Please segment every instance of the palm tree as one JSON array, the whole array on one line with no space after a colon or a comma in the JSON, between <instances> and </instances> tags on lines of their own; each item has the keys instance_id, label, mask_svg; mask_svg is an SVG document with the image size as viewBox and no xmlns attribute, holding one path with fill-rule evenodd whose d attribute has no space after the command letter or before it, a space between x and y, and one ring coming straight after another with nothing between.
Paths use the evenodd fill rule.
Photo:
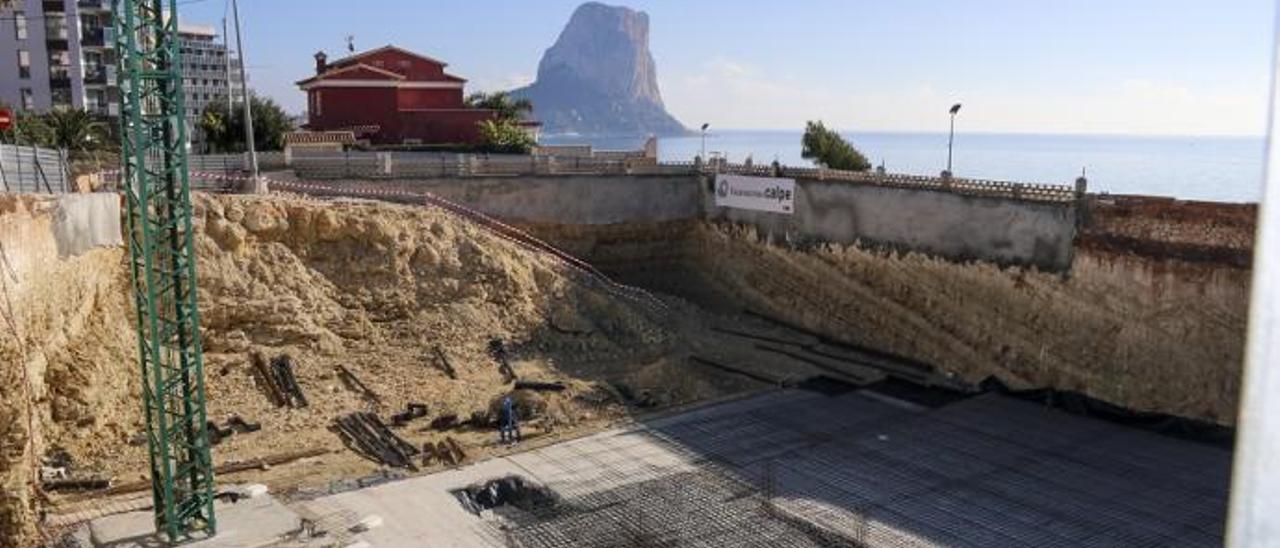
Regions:
<instances>
[{"instance_id":1,"label":"palm tree","mask_svg":"<svg viewBox=\"0 0 1280 548\"><path fill-rule=\"evenodd\" d=\"M85 110L77 109L58 109L50 112L43 117L43 121L50 131L51 145L57 148L65 149L73 153L80 151L90 151L101 147L106 144L107 136L107 124Z\"/></svg>"},{"instance_id":2,"label":"palm tree","mask_svg":"<svg viewBox=\"0 0 1280 548\"><path fill-rule=\"evenodd\" d=\"M533 103L527 98L513 99L508 92L499 91L490 93L478 92L472 94L467 97L465 102L468 107L473 108L495 110L498 114L498 121L518 121L533 110Z\"/></svg>"}]
</instances>

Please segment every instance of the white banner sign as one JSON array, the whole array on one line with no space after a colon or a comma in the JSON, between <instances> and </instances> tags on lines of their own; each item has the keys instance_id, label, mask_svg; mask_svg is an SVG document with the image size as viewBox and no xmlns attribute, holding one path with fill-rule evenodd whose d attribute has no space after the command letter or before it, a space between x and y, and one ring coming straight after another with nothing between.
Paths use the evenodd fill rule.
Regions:
<instances>
[{"instance_id":1,"label":"white banner sign","mask_svg":"<svg viewBox=\"0 0 1280 548\"><path fill-rule=\"evenodd\" d=\"M791 179L718 174L715 189L716 198L714 203L719 207L724 207L789 214L793 214L795 180Z\"/></svg>"}]
</instances>

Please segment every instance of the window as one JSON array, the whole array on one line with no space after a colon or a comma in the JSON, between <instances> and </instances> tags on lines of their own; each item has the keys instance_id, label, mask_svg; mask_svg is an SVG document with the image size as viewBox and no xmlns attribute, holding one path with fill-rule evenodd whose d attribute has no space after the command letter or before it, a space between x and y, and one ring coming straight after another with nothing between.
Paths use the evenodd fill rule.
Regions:
<instances>
[{"instance_id":1,"label":"window","mask_svg":"<svg viewBox=\"0 0 1280 548\"><path fill-rule=\"evenodd\" d=\"M314 102L313 109L316 116L322 116L322 102L321 100L322 96L318 91L313 93Z\"/></svg>"},{"instance_id":2,"label":"window","mask_svg":"<svg viewBox=\"0 0 1280 548\"><path fill-rule=\"evenodd\" d=\"M55 51L49 53L49 64L53 67L60 67L64 69L69 70L71 66L71 60L70 53L66 51Z\"/></svg>"},{"instance_id":3,"label":"window","mask_svg":"<svg viewBox=\"0 0 1280 548\"><path fill-rule=\"evenodd\" d=\"M27 39L27 21L24 12L17 11L13 13L15 26L15 36L17 40L23 40Z\"/></svg>"},{"instance_id":4,"label":"window","mask_svg":"<svg viewBox=\"0 0 1280 548\"><path fill-rule=\"evenodd\" d=\"M21 105L23 109L29 111L35 108L33 91L29 88L22 88L20 92L21 94Z\"/></svg>"},{"instance_id":5,"label":"window","mask_svg":"<svg viewBox=\"0 0 1280 548\"><path fill-rule=\"evenodd\" d=\"M17 54L18 58L19 76L21 78L30 78L30 55L28 50L18 50Z\"/></svg>"},{"instance_id":6,"label":"window","mask_svg":"<svg viewBox=\"0 0 1280 548\"><path fill-rule=\"evenodd\" d=\"M55 88L51 90L52 106L55 109L67 109L72 107L72 96L70 88Z\"/></svg>"}]
</instances>

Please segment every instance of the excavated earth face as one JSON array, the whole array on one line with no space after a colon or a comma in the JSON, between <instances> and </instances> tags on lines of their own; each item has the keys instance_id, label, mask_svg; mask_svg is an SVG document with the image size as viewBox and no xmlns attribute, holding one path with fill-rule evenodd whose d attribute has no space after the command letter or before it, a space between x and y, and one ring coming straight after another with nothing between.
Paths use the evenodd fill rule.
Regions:
<instances>
[{"instance_id":1,"label":"excavated earth face","mask_svg":"<svg viewBox=\"0 0 1280 548\"><path fill-rule=\"evenodd\" d=\"M710 332L709 323L736 327L748 309L835 339L914 358L971 382L993 374L1014 386L1074 389L1122 406L1230 424L1234 419L1247 306L1253 210L1246 207L1130 199L1094 204L1068 276L845 247L776 245L741 227L684 222L644 225L528 227L625 280L688 299L663 297L666 308L636 301L545 254L537 253L437 209L370 202L196 195L195 218L209 419L222 425L232 415L263 425L259 432L232 435L214 448L218 464L316 448L334 451L317 459L219 480L265 482L281 493L374 473L378 467L346 450L329 427L337 416L365 409L386 418L413 403L425 403L432 418L452 414L465 421L511 390L487 350L491 338L505 341L521 379L565 382L569 389L530 396L543 411L527 430L539 443L598 429L629 417L628 394L662 406L702 400L761 386L690 367L684 358L694 353L781 377L804 378L794 362ZM113 478L117 484L145 480L146 448L136 442L142 422L126 249L115 246L62 257L51 234L52 207L47 199L0 196L0 393L0 546L34 543L38 459L60 448L73 457L73 472ZM308 408L276 408L257 384L248 356L290 354ZM491 430L451 431L474 459L496 451ZM102 499L53 495L54 512L96 508ZM442 441L445 434L414 425L398 432L413 444ZM351 371L379 397L367 399L341 382L338 366ZM457 378L446 377L435 356L438 347L449 359Z\"/></svg>"},{"instance_id":2,"label":"excavated earth face","mask_svg":"<svg viewBox=\"0 0 1280 548\"><path fill-rule=\"evenodd\" d=\"M387 418L414 402L427 404L431 418L454 413L463 422L511 390L487 350L491 339L503 340L521 379L565 382L566 391L520 395L536 403L541 416L529 418L527 434L549 440L611 424L629 414L617 387L636 393L653 391L659 404L672 405L743 389L741 384L713 382L682 374L673 311L626 296L545 254L535 253L437 209L368 202L318 201L293 197L195 196L195 226L209 419L221 425L232 415L263 425L261 431L233 436L215 447L215 464L325 447L335 452L290 470L268 470L253 478L283 490L373 473L378 467L346 450L329 427L337 416L365 409ZM72 457L74 474L113 478L117 485L146 479L146 451L138 436L144 431L126 250L119 247L93 250L75 257L59 257L51 229L53 204L47 199L0 196L0 281L0 386L8 387L0 395L0 475L5 489L0 504L0 546L33 543L39 459L59 448ZM257 384L249 358L251 352L293 357L297 379L311 405L300 409L276 408ZM490 430L450 432L474 458L494 449ZM414 445L442 440L445 434L425 429L425 422L399 432ZM379 397L372 401L342 383L336 371L344 366ZM101 501L53 495L59 512L95 508ZM446 377L436 357L437 348L448 357L457 378Z\"/></svg>"},{"instance_id":3,"label":"excavated earth face","mask_svg":"<svg viewBox=\"0 0 1280 548\"><path fill-rule=\"evenodd\" d=\"M993 375L1013 387L1073 390L1134 410L1164 413L1223 424L1234 424L1242 366L1256 206L1123 196L1092 198L1087 222L1076 239L1072 271L1063 275L977 263L959 263L914 253L879 252L857 246L799 245L771 242L754 230L727 224L679 223L596 226L544 225L529 228L626 281L684 297L708 309L726 311L752 310L837 340L920 360L973 384Z\"/></svg>"}]
</instances>

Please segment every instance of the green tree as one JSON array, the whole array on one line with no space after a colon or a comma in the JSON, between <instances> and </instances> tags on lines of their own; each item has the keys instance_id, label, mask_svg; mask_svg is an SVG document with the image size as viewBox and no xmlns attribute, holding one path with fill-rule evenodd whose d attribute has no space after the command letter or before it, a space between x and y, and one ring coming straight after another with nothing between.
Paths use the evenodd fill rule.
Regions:
<instances>
[{"instance_id":1,"label":"green tree","mask_svg":"<svg viewBox=\"0 0 1280 548\"><path fill-rule=\"evenodd\" d=\"M867 171L871 166L867 158L835 131L826 128L821 121L807 121L806 130L802 138L802 157L813 161L819 165L831 169L858 171Z\"/></svg>"},{"instance_id":2,"label":"green tree","mask_svg":"<svg viewBox=\"0 0 1280 548\"><path fill-rule=\"evenodd\" d=\"M533 137L513 120L503 120L487 120L479 122L479 127L481 139L480 148L486 152L528 154L536 143Z\"/></svg>"},{"instance_id":3,"label":"green tree","mask_svg":"<svg viewBox=\"0 0 1280 548\"><path fill-rule=\"evenodd\" d=\"M119 152L111 125L108 121L85 110L71 109L58 109L45 114L39 114L28 112L15 112L14 127L0 135L0 142L11 144L15 143L67 150L73 160L101 153Z\"/></svg>"},{"instance_id":4,"label":"green tree","mask_svg":"<svg viewBox=\"0 0 1280 548\"><path fill-rule=\"evenodd\" d=\"M245 140L243 108L239 103L233 107L233 112L228 113L226 100L210 102L201 114L199 125L207 143L214 152L242 152L248 149ZM295 129L291 120L279 105L269 98L263 98L251 93L250 103L252 110L254 139L257 150L283 150L285 135Z\"/></svg>"},{"instance_id":5,"label":"green tree","mask_svg":"<svg viewBox=\"0 0 1280 548\"><path fill-rule=\"evenodd\" d=\"M111 134L108 122L84 110L78 109L56 109L41 117L43 124L47 127L46 146L66 150L73 155L111 148Z\"/></svg>"},{"instance_id":6,"label":"green tree","mask_svg":"<svg viewBox=\"0 0 1280 548\"><path fill-rule=\"evenodd\" d=\"M478 92L470 94L465 101L466 106L470 108L487 109L497 111L499 121L519 121L532 112L533 108L532 102L526 98L514 99L507 92L500 91L490 93Z\"/></svg>"}]
</instances>

